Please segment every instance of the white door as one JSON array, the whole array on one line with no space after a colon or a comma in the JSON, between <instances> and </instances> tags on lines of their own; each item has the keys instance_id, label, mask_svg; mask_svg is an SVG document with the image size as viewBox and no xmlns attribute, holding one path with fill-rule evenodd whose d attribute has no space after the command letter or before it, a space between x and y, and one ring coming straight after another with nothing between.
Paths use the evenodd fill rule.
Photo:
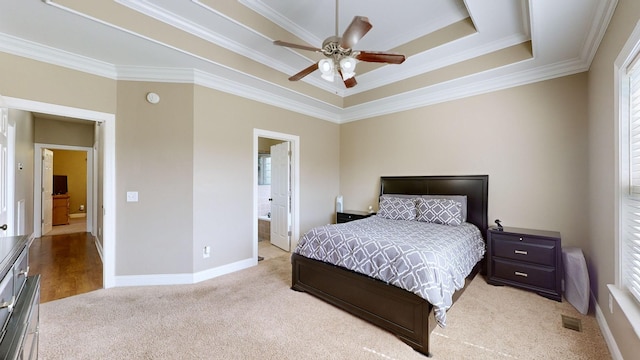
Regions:
<instances>
[{"instance_id":1,"label":"white door","mask_svg":"<svg viewBox=\"0 0 640 360\"><path fill-rule=\"evenodd\" d=\"M8 179L9 181L8 172L8 132L9 128L8 123L8 108L0 107L0 237L8 235L7 228L8 230L8 205Z\"/></svg>"},{"instance_id":2,"label":"white door","mask_svg":"<svg viewBox=\"0 0 640 360\"><path fill-rule=\"evenodd\" d=\"M270 226L271 230L271 243L276 246L286 251L290 250L290 237L289 232L290 228L289 224L290 220L290 171L289 158L290 146L289 142L284 142L271 147L271 222Z\"/></svg>"},{"instance_id":3,"label":"white door","mask_svg":"<svg viewBox=\"0 0 640 360\"><path fill-rule=\"evenodd\" d=\"M52 215L53 203L52 199L53 185L53 152L48 149L42 149L42 235L44 235L52 230Z\"/></svg>"}]
</instances>

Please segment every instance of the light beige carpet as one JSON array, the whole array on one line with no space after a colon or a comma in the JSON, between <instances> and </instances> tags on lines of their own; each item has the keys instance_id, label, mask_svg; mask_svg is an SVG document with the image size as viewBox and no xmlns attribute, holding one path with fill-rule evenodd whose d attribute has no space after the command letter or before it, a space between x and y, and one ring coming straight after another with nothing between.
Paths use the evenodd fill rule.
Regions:
<instances>
[{"instance_id":1,"label":"light beige carpet","mask_svg":"<svg viewBox=\"0 0 640 360\"><path fill-rule=\"evenodd\" d=\"M290 290L290 264L287 255L263 260L258 266L193 285L117 288L97 291L42 304L40 318L40 359L386 359L427 359L391 335L307 294ZM567 302L559 303L517 289L488 286L482 277L477 277L448 314L448 325L446 329L437 328L432 336L433 359L606 359L610 357L593 316L581 316ZM582 319L584 330L580 332L561 328L560 314L568 314Z\"/></svg>"}]
</instances>

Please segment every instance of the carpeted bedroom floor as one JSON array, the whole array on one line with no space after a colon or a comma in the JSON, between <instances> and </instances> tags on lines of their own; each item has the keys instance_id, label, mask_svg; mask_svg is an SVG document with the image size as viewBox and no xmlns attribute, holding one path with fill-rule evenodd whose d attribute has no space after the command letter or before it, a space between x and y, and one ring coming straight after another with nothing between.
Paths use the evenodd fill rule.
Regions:
<instances>
[{"instance_id":1,"label":"carpeted bedroom floor","mask_svg":"<svg viewBox=\"0 0 640 360\"><path fill-rule=\"evenodd\" d=\"M138 287L104 289L42 304L40 316L40 359L337 359L427 359L392 335L306 294L290 290L291 268L287 253L277 251L255 267L193 285ZM487 285L482 276L477 276L460 299L448 313L446 329L436 328L432 336L433 359L611 359L609 352L593 315L582 316L566 301L559 303L522 290ZM583 330L579 332L561 327L561 314L581 318Z\"/></svg>"}]
</instances>

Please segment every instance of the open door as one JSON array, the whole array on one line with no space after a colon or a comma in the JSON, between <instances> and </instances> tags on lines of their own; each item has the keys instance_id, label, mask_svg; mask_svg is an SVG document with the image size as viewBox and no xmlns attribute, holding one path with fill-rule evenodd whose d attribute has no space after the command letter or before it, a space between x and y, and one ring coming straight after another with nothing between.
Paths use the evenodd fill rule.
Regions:
<instances>
[{"instance_id":1,"label":"open door","mask_svg":"<svg viewBox=\"0 0 640 360\"><path fill-rule=\"evenodd\" d=\"M286 251L290 251L290 154L290 142L283 142L283 143L271 146L271 237L271 243L276 246Z\"/></svg>"},{"instance_id":2,"label":"open door","mask_svg":"<svg viewBox=\"0 0 640 360\"><path fill-rule=\"evenodd\" d=\"M52 218L53 204L52 200L53 184L53 152L48 149L42 149L42 233L40 234L44 235L52 230Z\"/></svg>"}]
</instances>

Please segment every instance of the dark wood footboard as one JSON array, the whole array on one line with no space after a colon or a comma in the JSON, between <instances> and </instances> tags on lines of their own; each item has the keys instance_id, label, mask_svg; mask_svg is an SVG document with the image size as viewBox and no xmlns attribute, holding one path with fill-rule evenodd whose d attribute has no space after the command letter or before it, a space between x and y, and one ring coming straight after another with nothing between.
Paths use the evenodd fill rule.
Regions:
<instances>
[{"instance_id":1,"label":"dark wood footboard","mask_svg":"<svg viewBox=\"0 0 640 360\"><path fill-rule=\"evenodd\" d=\"M307 292L327 302L377 326L390 332L419 352L429 356L429 336L436 324L433 311L433 306L419 296L394 286L340 267L314 260L294 253L292 257L292 289ZM465 287L478 272L479 266L477 266L468 278ZM454 294L454 302L465 289L464 288Z\"/></svg>"}]
</instances>

